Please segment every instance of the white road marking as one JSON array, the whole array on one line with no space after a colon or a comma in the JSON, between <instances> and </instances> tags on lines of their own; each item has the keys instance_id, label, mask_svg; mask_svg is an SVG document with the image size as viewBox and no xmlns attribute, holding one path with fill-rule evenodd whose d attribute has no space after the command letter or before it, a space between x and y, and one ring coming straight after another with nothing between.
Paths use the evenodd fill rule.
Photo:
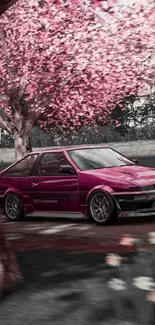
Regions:
<instances>
[{"instance_id":1,"label":"white road marking","mask_svg":"<svg viewBox=\"0 0 155 325\"><path fill-rule=\"evenodd\" d=\"M39 230L47 228L45 225L41 225L43 226L30 227L26 227L25 231L27 231L27 232L31 230Z\"/></svg>"},{"instance_id":2,"label":"white road marking","mask_svg":"<svg viewBox=\"0 0 155 325\"><path fill-rule=\"evenodd\" d=\"M49 230L45 230L38 233L42 234L46 234L45 235L58 233L63 231L64 230L52 229L47 229Z\"/></svg>"},{"instance_id":3,"label":"white road marking","mask_svg":"<svg viewBox=\"0 0 155 325\"><path fill-rule=\"evenodd\" d=\"M81 226L79 225L76 227L73 228L80 231L83 230L89 230L93 227L91 226Z\"/></svg>"},{"instance_id":4,"label":"white road marking","mask_svg":"<svg viewBox=\"0 0 155 325\"><path fill-rule=\"evenodd\" d=\"M63 225L59 225L53 226L51 228L44 230L38 233L43 234L51 234L61 232L65 230L73 229L72 228L76 225L74 224L67 224Z\"/></svg>"},{"instance_id":5,"label":"white road marking","mask_svg":"<svg viewBox=\"0 0 155 325\"><path fill-rule=\"evenodd\" d=\"M93 227L91 226L83 226L76 224L68 224L66 225L67 224L63 225L53 226L48 229L43 230L38 233L43 234L52 234L60 232L67 230L74 230L78 231L89 230Z\"/></svg>"},{"instance_id":6,"label":"white road marking","mask_svg":"<svg viewBox=\"0 0 155 325\"><path fill-rule=\"evenodd\" d=\"M7 239L9 240L13 240L22 239L22 236L16 235L18 236L14 235L16 236L13 235L9 236L11 235L7 235Z\"/></svg>"}]
</instances>

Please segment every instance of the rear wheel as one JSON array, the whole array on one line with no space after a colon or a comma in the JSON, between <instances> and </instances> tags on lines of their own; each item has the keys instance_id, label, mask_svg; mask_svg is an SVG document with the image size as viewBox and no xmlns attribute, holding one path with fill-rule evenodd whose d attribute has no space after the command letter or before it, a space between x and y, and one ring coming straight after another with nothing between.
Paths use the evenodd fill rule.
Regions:
<instances>
[{"instance_id":1,"label":"rear wheel","mask_svg":"<svg viewBox=\"0 0 155 325\"><path fill-rule=\"evenodd\" d=\"M16 194L12 193L8 193L5 198L4 205L4 210L7 217L10 221L17 221L21 219L22 219L23 215L23 208L22 203L20 199Z\"/></svg>"},{"instance_id":2,"label":"rear wheel","mask_svg":"<svg viewBox=\"0 0 155 325\"><path fill-rule=\"evenodd\" d=\"M117 216L113 201L113 200L109 193L101 191L95 191L90 197L89 199L88 208L89 215L92 220L96 223L100 225L102 225L115 224L117 221Z\"/></svg>"}]
</instances>

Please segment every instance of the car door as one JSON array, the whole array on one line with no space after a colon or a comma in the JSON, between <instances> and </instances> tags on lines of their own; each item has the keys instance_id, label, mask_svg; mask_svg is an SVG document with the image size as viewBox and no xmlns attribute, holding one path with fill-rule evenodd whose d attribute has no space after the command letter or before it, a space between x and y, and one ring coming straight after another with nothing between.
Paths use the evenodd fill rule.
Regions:
<instances>
[{"instance_id":1,"label":"car door","mask_svg":"<svg viewBox=\"0 0 155 325\"><path fill-rule=\"evenodd\" d=\"M11 190L10 189L19 191L20 193L23 197L27 197L32 186L32 182L31 177L30 175L33 167L39 155L39 154L34 153L28 155L18 162L10 166L6 171L2 172L1 176L0 187L0 196L2 196L3 197L7 190Z\"/></svg>"},{"instance_id":2,"label":"car door","mask_svg":"<svg viewBox=\"0 0 155 325\"><path fill-rule=\"evenodd\" d=\"M32 176L32 182L31 197L33 206L35 211L46 211L52 212L56 211L77 212L79 211L79 195L78 176L75 171L75 174L60 174L60 165L71 165L67 159L62 151L56 152L49 152L43 153L36 169L36 170Z\"/></svg>"},{"instance_id":3,"label":"car door","mask_svg":"<svg viewBox=\"0 0 155 325\"><path fill-rule=\"evenodd\" d=\"M0 185L0 199L1 203L2 203L5 193L10 191L16 193L17 195L22 197L22 202L24 205L25 213L33 212L32 203L29 194L31 191L32 185L32 181L31 172L36 162L39 157L39 153L33 153L28 155L21 160L12 165L6 170L1 174Z\"/></svg>"}]
</instances>

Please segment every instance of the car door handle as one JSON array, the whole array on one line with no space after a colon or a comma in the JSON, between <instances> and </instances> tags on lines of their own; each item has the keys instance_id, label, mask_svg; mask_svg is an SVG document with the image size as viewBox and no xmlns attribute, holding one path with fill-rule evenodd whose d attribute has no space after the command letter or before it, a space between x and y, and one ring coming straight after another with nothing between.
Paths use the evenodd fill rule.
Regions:
<instances>
[{"instance_id":1,"label":"car door handle","mask_svg":"<svg viewBox=\"0 0 155 325\"><path fill-rule=\"evenodd\" d=\"M39 184L39 180L35 180L35 182L34 180L32 185L33 187L38 185Z\"/></svg>"}]
</instances>

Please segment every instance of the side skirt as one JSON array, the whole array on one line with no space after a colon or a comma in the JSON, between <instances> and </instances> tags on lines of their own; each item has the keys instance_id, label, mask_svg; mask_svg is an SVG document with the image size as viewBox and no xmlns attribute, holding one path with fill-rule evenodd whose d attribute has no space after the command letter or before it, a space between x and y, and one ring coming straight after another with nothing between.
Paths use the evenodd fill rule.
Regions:
<instances>
[{"instance_id":1,"label":"side skirt","mask_svg":"<svg viewBox=\"0 0 155 325\"><path fill-rule=\"evenodd\" d=\"M50 212L52 211L37 211L30 213L25 216L32 217L40 217L44 218L49 217L57 217L64 218L62 217L67 218L65 217L74 218L80 218L80 219L85 217L86 218L84 215L79 212L74 212L76 213L71 212L67 212L57 211L53 212L55 211Z\"/></svg>"}]
</instances>

